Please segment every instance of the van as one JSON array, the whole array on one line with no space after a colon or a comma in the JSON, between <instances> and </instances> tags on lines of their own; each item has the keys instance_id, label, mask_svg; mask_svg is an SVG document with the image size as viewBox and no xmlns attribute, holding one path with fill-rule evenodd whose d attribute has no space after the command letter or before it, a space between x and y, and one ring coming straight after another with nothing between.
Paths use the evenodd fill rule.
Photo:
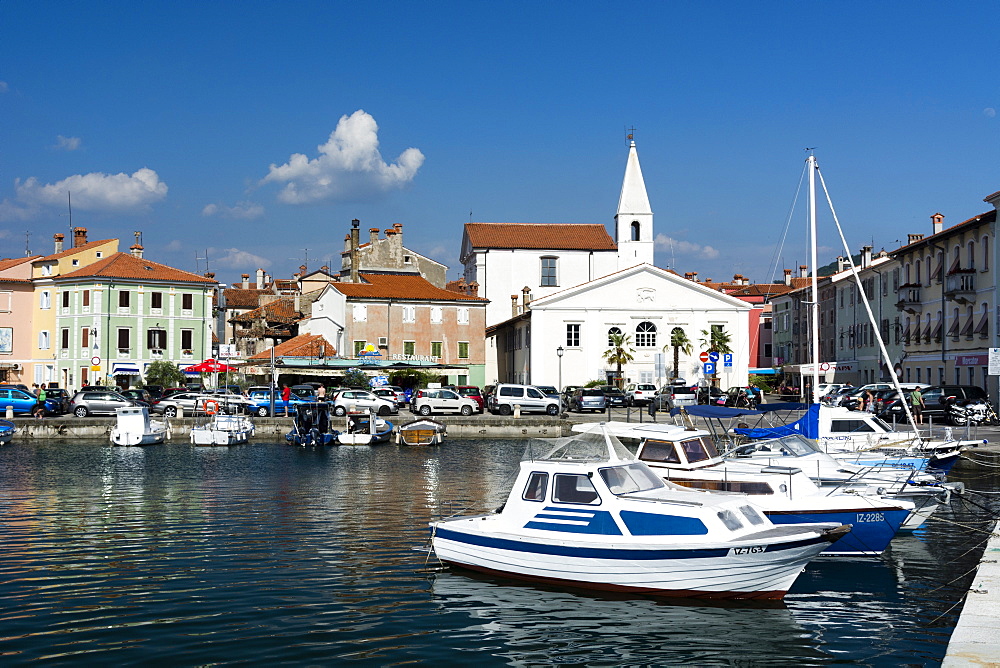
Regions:
<instances>
[{"instance_id":1,"label":"van","mask_svg":"<svg viewBox=\"0 0 1000 668\"><path fill-rule=\"evenodd\" d=\"M511 384L500 383L496 385L490 397L489 409L491 413L503 415L512 415L515 406L520 406L520 412L539 412L551 415L558 415L560 411L559 401L546 396L541 390L534 386L529 385Z\"/></svg>"}]
</instances>

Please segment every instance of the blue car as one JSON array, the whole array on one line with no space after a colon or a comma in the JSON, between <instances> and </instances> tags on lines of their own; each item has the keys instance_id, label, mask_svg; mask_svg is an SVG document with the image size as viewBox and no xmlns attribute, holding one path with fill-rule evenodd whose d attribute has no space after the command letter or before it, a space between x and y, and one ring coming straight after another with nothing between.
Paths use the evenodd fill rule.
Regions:
<instances>
[{"instance_id":1,"label":"blue car","mask_svg":"<svg viewBox=\"0 0 1000 668\"><path fill-rule=\"evenodd\" d=\"M7 407L13 407L14 414L31 414L38 401L37 397L28 392L14 388L0 388L0 415L6 412ZM47 399L45 403L46 415L52 415L60 413L60 400L54 399Z\"/></svg>"},{"instance_id":2,"label":"blue car","mask_svg":"<svg viewBox=\"0 0 1000 668\"><path fill-rule=\"evenodd\" d=\"M266 390L251 391L248 396L251 404L248 408L249 412L260 417L266 417L270 415L270 392ZM288 402L283 401L279 391L274 394L275 415L291 415L295 414L297 405L308 402L292 393Z\"/></svg>"}]
</instances>

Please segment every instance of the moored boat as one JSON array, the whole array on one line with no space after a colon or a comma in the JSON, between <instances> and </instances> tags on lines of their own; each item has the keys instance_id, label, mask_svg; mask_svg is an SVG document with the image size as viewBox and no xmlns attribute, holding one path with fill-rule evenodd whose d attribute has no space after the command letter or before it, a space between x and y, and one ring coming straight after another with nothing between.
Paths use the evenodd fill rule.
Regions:
<instances>
[{"instance_id":1,"label":"moored boat","mask_svg":"<svg viewBox=\"0 0 1000 668\"><path fill-rule=\"evenodd\" d=\"M335 443L338 432L332 429L332 423L330 418L331 406L326 402L305 402L298 405L293 421L293 429L285 436L287 443L304 446L315 445L330 445Z\"/></svg>"},{"instance_id":2,"label":"moored boat","mask_svg":"<svg viewBox=\"0 0 1000 668\"><path fill-rule=\"evenodd\" d=\"M446 424L427 418L422 418L399 427L397 431L397 443L405 445L437 445L442 443L446 433Z\"/></svg>"},{"instance_id":3,"label":"moored boat","mask_svg":"<svg viewBox=\"0 0 1000 668\"><path fill-rule=\"evenodd\" d=\"M146 406L130 406L116 409L117 417L117 422L110 435L110 440L114 445L127 446L142 446L162 443L165 439L167 434L167 427L164 422L151 420Z\"/></svg>"},{"instance_id":4,"label":"moored boat","mask_svg":"<svg viewBox=\"0 0 1000 668\"><path fill-rule=\"evenodd\" d=\"M336 442L340 445L371 445L388 442L394 430L394 425L390 422L379 417L372 412L366 413L348 413L346 417L345 430L336 433Z\"/></svg>"},{"instance_id":5,"label":"moored boat","mask_svg":"<svg viewBox=\"0 0 1000 668\"><path fill-rule=\"evenodd\" d=\"M441 562L484 572L587 589L626 591L677 597L781 599L807 563L851 528L833 523L776 526L750 504L746 495L720 495L668 485L637 459L607 430L544 442L536 454L531 446L505 504L493 514L432 522L432 546Z\"/></svg>"},{"instance_id":6,"label":"moored boat","mask_svg":"<svg viewBox=\"0 0 1000 668\"><path fill-rule=\"evenodd\" d=\"M208 423L192 427L190 434L191 443L203 446L225 446L246 443L255 432L255 426L250 416L236 415L214 414Z\"/></svg>"},{"instance_id":7,"label":"moored boat","mask_svg":"<svg viewBox=\"0 0 1000 668\"><path fill-rule=\"evenodd\" d=\"M0 420L0 445L8 444L12 439L16 431L16 425L12 422L8 420Z\"/></svg>"}]
</instances>

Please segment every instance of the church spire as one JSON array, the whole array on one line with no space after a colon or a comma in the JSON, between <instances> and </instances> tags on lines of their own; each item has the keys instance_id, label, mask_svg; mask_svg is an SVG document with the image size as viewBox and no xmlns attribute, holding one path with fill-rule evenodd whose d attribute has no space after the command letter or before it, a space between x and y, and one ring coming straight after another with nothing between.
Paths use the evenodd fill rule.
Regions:
<instances>
[{"instance_id":1,"label":"church spire","mask_svg":"<svg viewBox=\"0 0 1000 668\"><path fill-rule=\"evenodd\" d=\"M643 263L654 264L654 243L653 216L639 162L635 142L629 133L630 147L617 212L615 216L616 242L618 246L619 269L623 269Z\"/></svg>"}]
</instances>

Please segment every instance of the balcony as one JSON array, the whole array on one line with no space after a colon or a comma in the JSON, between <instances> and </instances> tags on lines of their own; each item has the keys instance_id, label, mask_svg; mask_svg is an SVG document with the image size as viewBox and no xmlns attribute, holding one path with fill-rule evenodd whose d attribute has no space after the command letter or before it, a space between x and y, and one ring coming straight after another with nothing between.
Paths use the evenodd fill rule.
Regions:
<instances>
[{"instance_id":1,"label":"balcony","mask_svg":"<svg viewBox=\"0 0 1000 668\"><path fill-rule=\"evenodd\" d=\"M130 348L117 348L117 359L127 359L131 357L131 352Z\"/></svg>"},{"instance_id":2,"label":"balcony","mask_svg":"<svg viewBox=\"0 0 1000 668\"><path fill-rule=\"evenodd\" d=\"M970 303L975 300L975 281L976 275L975 270L957 270L946 276L944 295L946 299L959 303L964 304Z\"/></svg>"},{"instance_id":3,"label":"balcony","mask_svg":"<svg viewBox=\"0 0 1000 668\"><path fill-rule=\"evenodd\" d=\"M910 313L918 313L922 311L921 290L919 284L906 284L900 286L898 290L898 300L896 304L897 309Z\"/></svg>"}]
</instances>

